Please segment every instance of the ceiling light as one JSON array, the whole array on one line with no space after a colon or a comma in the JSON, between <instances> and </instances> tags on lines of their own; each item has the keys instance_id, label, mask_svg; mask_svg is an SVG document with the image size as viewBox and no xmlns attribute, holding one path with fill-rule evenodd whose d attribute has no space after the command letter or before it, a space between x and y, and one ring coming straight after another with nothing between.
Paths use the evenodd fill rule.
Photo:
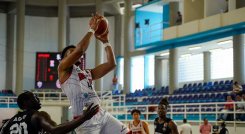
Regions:
<instances>
[{"instance_id":1,"label":"ceiling light","mask_svg":"<svg viewBox=\"0 0 245 134\"><path fill-rule=\"evenodd\" d=\"M223 50L219 48L215 48L217 49L213 49L209 50L211 52L215 52Z\"/></svg>"},{"instance_id":2,"label":"ceiling light","mask_svg":"<svg viewBox=\"0 0 245 134\"><path fill-rule=\"evenodd\" d=\"M202 48L200 47L193 47L189 48L189 50L197 50Z\"/></svg>"},{"instance_id":3,"label":"ceiling light","mask_svg":"<svg viewBox=\"0 0 245 134\"><path fill-rule=\"evenodd\" d=\"M220 45L228 44L232 43L232 40L224 40L226 41L221 41L216 44Z\"/></svg>"},{"instance_id":4,"label":"ceiling light","mask_svg":"<svg viewBox=\"0 0 245 134\"><path fill-rule=\"evenodd\" d=\"M181 55L181 58L186 58L191 56L191 54L185 54Z\"/></svg>"},{"instance_id":5,"label":"ceiling light","mask_svg":"<svg viewBox=\"0 0 245 134\"><path fill-rule=\"evenodd\" d=\"M169 52L164 53L160 54L160 56L165 56L169 55Z\"/></svg>"},{"instance_id":6,"label":"ceiling light","mask_svg":"<svg viewBox=\"0 0 245 134\"><path fill-rule=\"evenodd\" d=\"M134 8L136 8L142 6L142 4L136 4L131 6Z\"/></svg>"}]
</instances>

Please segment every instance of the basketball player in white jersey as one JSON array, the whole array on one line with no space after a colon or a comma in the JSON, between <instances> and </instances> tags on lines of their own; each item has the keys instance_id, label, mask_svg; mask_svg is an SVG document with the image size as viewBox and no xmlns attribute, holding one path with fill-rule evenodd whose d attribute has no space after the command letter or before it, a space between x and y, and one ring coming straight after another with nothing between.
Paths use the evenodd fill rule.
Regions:
<instances>
[{"instance_id":1,"label":"basketball player in white jersey","mask_svg":"<svg viewBox=\"0 0 245 134\"><path fill-rule=\"evenodd\" d=\"M80 57L84 54L88 47L91 39L98 27L101 18L98 14L92 17L89 31L77 45L78 46L69 46L65 48L62 52L61 57L62 59L58 67L59 80L61 84L61 88L67 96L70 101L74 118L82 114L84 109L86 109L89 104L94 103L94 105L100 104L100 101L93 87L92 82L94 80L101 78L116 67L116 63L114 54L111 46L109 42L108 36L109 30L107 30L106 34L96 38L100 40L103 44L107 57L107 62L98 66L93 69L87 69L83 70L79 67L80 61L79 62ZM82 125L75 130L77 134L125 134L129 131L122 123L100 107L100 111L91 119L87 121ZM89 55L89 53L86 54Z\"/></svg>"},{"instance_id":2,"label":"basketball player in white jersey","mask_svg":"<svg viewBox=\"0 0 245 134\"><path fill-rule=\"evenodd\" d=\"M149 130L148 125L145 121L141 121L140 118L141 112L139 110L135 109L131 111L131 115L133 116L133 121L129 123L129 128L131 132L129 133L134 134L149 134Z\"/></svg>"}]
</instances>

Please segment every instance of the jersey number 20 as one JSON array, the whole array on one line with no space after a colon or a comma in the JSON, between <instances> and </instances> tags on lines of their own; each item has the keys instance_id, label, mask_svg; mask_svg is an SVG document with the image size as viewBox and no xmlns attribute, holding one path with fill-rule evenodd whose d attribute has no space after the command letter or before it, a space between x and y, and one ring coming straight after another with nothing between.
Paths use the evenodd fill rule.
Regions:
<instances>
[{"instance_id":1,"label":"jersey number 20","mask_svg":"<svg viewBox=\"0 0 245 134\"><path fill-rule=\"evenodd\" d=\"M27 128L27 124L25 122L21 122L23 123L17 124L18 123L13 124L10 128L10 134L28 134Z\"/></svg>"}]
</instances>

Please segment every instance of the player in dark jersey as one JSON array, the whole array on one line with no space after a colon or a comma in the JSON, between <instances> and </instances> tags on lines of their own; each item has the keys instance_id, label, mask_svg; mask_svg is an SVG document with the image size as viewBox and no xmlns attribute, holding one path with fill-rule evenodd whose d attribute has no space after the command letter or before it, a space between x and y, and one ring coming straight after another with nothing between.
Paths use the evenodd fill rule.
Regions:
<instances>
[{"instance_id":1,"label":"player in dark jersey","mask_svg":"<svg viewBox=\"0 0 245 134\"><path fill-rule=\"evenodd\" d=\"M155 129L154 130L154 134L179 134L178 131L177 126L173 120L169 118L166 117L167 113L167 109L169 104L167 98L163 98L159 104L158 107L158 114L159 118L158 116L154 121L154 125Z\"/></svg>"},{"instance_id":2,"label":"player in dark jersey","mask_svg":"<svg viewBox=\"0 0 245 134\"><path fill-rule=\"evenodd\" d=\"M53 121L44 114L43 113L38 111L41 107L41 105L38 97L31 92L27 91L19 95L17 99L17 103L19 107L19 108L23 110L23 112L19 112L7 122L4 125L0 133L1 134L37 134L48 133L52 134L55 133L60 134L64 134L73 130L80 125L86 121L92 118L98 111L98 105L94 106L93 108L91 104L88 109L80 116L72 121L55 126L53 125Z\"/></svg>"}]
</instances>

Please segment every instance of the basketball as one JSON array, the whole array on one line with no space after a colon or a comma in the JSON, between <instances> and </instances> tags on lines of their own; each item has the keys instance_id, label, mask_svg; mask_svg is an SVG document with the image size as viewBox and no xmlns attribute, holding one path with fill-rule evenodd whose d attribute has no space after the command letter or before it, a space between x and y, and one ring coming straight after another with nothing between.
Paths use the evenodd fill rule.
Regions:
<instances>
[{"instance_id":1,"label":"basketball","mask_svg":"<svg viewBox=\"0 0 245 134\"><path fill-rule=\"evenodd\" d=\"M101 21L98 26L97 30L95 32L95 36L100 36L106 33L108 29L108 21L105 17L101 16ZM91 22L92 18L90 21L90 26L91 24Z\"/></svg>"}]
</instances>

